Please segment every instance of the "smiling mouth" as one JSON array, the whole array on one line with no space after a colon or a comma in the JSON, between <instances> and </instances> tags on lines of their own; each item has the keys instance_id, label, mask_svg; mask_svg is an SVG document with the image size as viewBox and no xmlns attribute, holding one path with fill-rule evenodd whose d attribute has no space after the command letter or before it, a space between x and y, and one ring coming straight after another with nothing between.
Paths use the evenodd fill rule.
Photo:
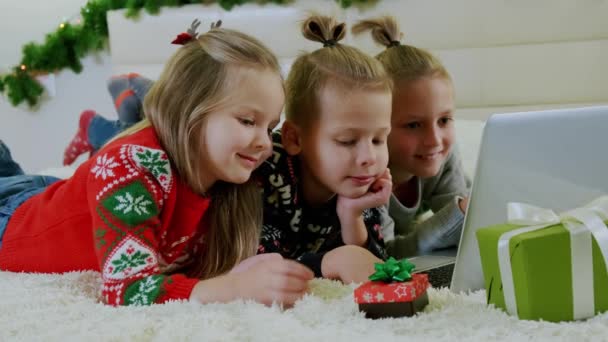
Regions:
<instances>
[{"instance_id":1,"label":"smiling mouth","mask_svg":"<svg viewBox=\"0 0 608 342\"><path fill-rule=\"evenodd\" d=\"M258 159L248 156L237 153L237 156L243 161L249 165L255 166L258 162Z\"/></svg>"},{"instance_id":2,"label":"smiling mouth","mask_svg":"<svg viewBox=\"0 0 608 342\"><path fill-rule=\"evenodd\" d=\"M414 156L418 159L427 160L429 161L437 159L441 157L443 151L439 151L439 152L424 154L417 154Z\"/></svg>"},{"instance_id":3,"label":"smiling mouth","mask_svg":"<svg viewBox=\"0 0 608 342\"><path fill-rule=\"evenodd\" d=\"M349 178L356 184L361 186L370 184L373 182L374 178L373 176L356 176L358 177L353 176Z\"/></svg>"}]
</instances>

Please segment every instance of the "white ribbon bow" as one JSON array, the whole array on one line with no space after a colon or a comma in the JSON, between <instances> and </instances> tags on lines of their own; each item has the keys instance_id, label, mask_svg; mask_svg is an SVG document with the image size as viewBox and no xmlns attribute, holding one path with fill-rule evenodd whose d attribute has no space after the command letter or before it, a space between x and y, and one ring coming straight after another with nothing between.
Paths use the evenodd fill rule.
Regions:
<instances>
[{"instance_id":1,"label":"white ribbon bow","mask_svg":"<svg viewBox=\"0 0 608 342\"><path fill-rule=\"evenodd\" d=\"M501 235L498 242L498 248L499 266L506 309L510 315L518 316L511 265L509 246L510 239L517 235L538 230L561 223L570 232L571 246L573 302L573 316L575 320L594 316L595 312L593 282L592 235L596 240L608 271L608 229L603 221L608 219L608 196L603 196L580 208L574 209L558 215L551 210L537 207L522 203L508 203L508 223L524 226Z\"/></svg>"}]
</instances>

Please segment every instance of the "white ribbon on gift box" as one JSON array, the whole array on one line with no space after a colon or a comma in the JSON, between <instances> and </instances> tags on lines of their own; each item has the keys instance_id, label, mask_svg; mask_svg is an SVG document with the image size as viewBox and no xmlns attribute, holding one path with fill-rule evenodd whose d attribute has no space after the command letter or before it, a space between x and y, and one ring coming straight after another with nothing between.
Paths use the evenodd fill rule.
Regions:
<instances>
[{"instance_id":1,"label":"white ribbon on gift box","mask_svg":"<svg viewBox=\"0 0 608 342\"><path fill-rule=\"evenodd\" d=\"M591 233L596 240L608 271L608 227L604 224L604 220L608 220L608 196L603 196L580 208L574 209L558 215L552 210L537 207L522 203L508 203L508 223L524 226L501 235L498 242L498 248L499 266L506 309L509 314L518 316L511 263L509 244L511 238L517 235L538 230L561 223L570 232L571 246L573 302L573 316L575 320L595 316L593 277L592 242Z\"/></svg>"}]
</instances>

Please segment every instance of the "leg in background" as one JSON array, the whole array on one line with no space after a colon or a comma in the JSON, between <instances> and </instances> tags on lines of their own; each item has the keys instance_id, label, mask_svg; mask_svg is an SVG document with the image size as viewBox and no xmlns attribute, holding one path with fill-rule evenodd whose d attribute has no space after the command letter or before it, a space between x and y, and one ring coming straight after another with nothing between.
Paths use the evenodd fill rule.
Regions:
<instances>
[{"instance_id":1,"label":"leg in background","mask_svg":"<svg viewBox=\"0 0 608 342\"><path fill-rule=\"evenodd\" d=\"M92 147L91 154L97 151L111 139L132 125L119 121L109 120L99 115L95 115L89 124L88 135L88 139L89 143Z\"/></svg>"},{"instance_id":2,"label":"leg in background","mask_svg":"<svg viewBox=\"0 0 608 342\"><path fill-rule=\"evenodd\" d=\"M93 118L98 115L92 110L86 110L81 113L79 120L78 129L75 135L69 143L64 152L63 165L70 165L82 154L92 151L92 147L88 140L88 134L89 126Z\"/></svg>"}]
</instances>

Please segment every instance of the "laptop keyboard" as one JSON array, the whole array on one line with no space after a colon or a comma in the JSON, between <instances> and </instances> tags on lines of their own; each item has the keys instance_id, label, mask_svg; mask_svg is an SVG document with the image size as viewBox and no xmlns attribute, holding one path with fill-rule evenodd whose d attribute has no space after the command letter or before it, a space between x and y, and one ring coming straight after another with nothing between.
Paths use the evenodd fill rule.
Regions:
<instances>
[{"instance_id":1,"label":"laptop keyboard","mask_svg":"<svg viewBox=\"0 0 608 342\"><path fill-rule=\"evenodd\" d=\"M444 287L448 287L450 286L455 264L451 263L446 265L426 270L421 273L427 273L429 278L429 282L433 287L437 288Z\"/></svg>"}]
</instances>

